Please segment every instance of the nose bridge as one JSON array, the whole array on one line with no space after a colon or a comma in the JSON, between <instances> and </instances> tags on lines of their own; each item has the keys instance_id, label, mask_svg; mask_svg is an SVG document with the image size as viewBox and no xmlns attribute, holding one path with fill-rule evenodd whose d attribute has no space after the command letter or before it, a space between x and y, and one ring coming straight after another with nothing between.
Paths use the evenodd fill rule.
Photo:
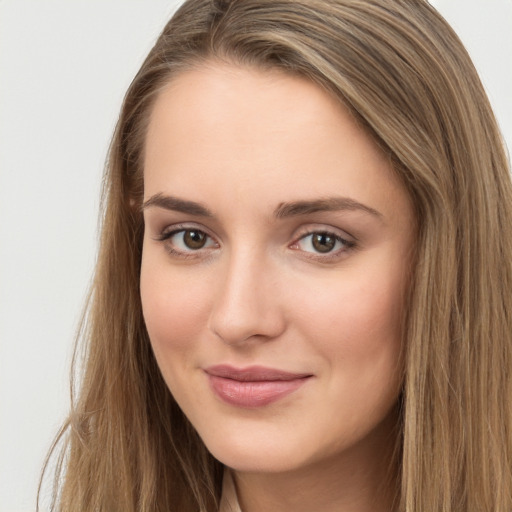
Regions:
<instances>
[{"instance_id":1,"label":"nose bridge","mask_svg":"<svg viewBox=\"0 0 512 512\"><path fill-rule=\"evenodd\" d=\"M275 273L271 262L262 252L245 248L234 250L226 257L222 270L219 274L210 319L210 329L225 342L232 344L239 343L255 337L266 339L276 337L283 329L283 318L276 292Z\"/></svg>"}]
</instances>

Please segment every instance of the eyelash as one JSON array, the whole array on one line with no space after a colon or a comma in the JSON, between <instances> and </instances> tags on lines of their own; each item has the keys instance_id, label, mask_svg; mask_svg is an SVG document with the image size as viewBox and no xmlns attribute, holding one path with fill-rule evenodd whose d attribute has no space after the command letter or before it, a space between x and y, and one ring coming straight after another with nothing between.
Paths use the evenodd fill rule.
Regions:
<instances>
[{"instance_id":1,"label":"eyelash","mask_svg":"<svg viewBox=\"0 0 512 512\"><path fill-rule=\"evenodd\" d=\"M186 250L177 250L171 243L167 243L176 235L182 233L193 232L200 233L206 236L210 240L214 239L203 230L192 226L178 226L169 231L166 228L156 239L156 240L165 244L165 247L171 256L187 259L197 258L205 248L203 247L196 250L192 249Z\"/></svg>"},{"instance_id":2,"label":"eyelash","mask_svg":"<svg viewBox=\"0 0 512 512\"><path fill-rule=\"evenodd\" d=\"M305 257L325 262L331 260L338 259L344 254L356 248L356 242L348 240L333 232L323 229L309 230L296 239L289 247L291 250L301 250L299 244L308 238L317 235L333 238L336 244L341 244L342 247L336 250L323 253L316 251L308 251L302 250ZM210 241L214 241L216 247L220 246L206 231L191 226L176 226L170 231L164 230L155 240L165 243L165 247L171 256L186 259L190 259L204 256L203 251L211 248L209 247L202 247L197 249L179 250L168 242L175 236L181 233L184 235L188 232L194 232L199 233L207 237Z\"/></svg>"},{"instance_id":3,"label":"eyelash","mask_svg":"<svg viewBox=\"0 0 512 512\"><path fill-rule=\"evenodd\" d=\"M294 242L289 246L294 250L300 250L299 244L308 238L317 235L334 239L334 244L341 244L340 248L323 253L316 251L307 251L303 250L305 257L325 262L331 260L340 259L341 256L356 248L356 242L348 240L339 235L334 232L323 229L319 229L317 230L310 230L302 235ZM314 243L312 238L310 244Z\"/></svg>"}]
</instances>

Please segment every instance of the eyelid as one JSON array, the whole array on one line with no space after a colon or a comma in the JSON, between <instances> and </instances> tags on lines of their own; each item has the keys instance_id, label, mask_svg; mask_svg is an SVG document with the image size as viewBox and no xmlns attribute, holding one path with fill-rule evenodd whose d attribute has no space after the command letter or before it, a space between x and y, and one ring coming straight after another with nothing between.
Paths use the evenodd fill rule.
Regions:
<instances>
[{"instance_id":1,"label":"eyelid","mask_svg":"<svg viewBox=\"0 0 512 512\"><path fill-rule=\"evenodd\" d=\"M330 225L322 224L309 224L298 229L294 237L295 242L306 236L316 233L327 233L351 243L358 243L358 239L356 237L345 230L340 229Z\"/></svg>"},{"instance_id":2,"label":"eyelid","mask_svg":"<svg viewBox=\"0 0 512 512\"><path fill-rule=\"evenodd\" d=\"M158 231L160 232L155 237L156 240L163 241L167 239L173 235L181 231L194 230L200 231L204 233L209 237L216 240L216 237L211 234L208 228L205 227L200 224L191 222L186 222L184 223L171 224Z\"/></svg>"}]
</instances>

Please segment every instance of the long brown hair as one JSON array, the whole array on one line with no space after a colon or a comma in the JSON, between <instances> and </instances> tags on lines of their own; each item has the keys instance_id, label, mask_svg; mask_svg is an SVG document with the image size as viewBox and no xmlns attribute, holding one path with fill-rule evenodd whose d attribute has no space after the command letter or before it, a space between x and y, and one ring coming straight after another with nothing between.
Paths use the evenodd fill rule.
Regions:
<instances>
[{"instance_id":1,"label":"long brown hair","mask_svg":"<svg viewBox=\"0 0 512 512\"><path fill-rule=\"evenodd\" d=\"M415 204L418 235L404 343L405 371L397 446L399 455L400 511L510 512L512 508L512 192L503 142L479 78L462 44L441 16L425 0L186 0L165 28L128 90L111 145L104 183L102 236L97 268L80 338L84 341L83 370L70 415L58 438L63 443L57 474L54 509L65 511L216 511L223 467L209 453L172 398L164 382L152 354L141 311L139 283L143 222L139 207L142 195L144 137L152 105L161 88L181 70L213 58L241 65L280 69L309 78L339 98L388 154Z\"/></svg>"}]
</instances>

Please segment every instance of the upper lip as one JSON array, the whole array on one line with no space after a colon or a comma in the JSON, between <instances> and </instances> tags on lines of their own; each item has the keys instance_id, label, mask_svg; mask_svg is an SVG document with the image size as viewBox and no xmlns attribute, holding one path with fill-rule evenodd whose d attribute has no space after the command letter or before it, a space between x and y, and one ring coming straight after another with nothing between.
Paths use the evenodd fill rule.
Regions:
<instances>
[{"instance_id":1,"label":"upper lip","mask_svg":"<svg viewBox=\"0 0 512 512\"><path fill-rule=\"evenodd\" d=\"M261 366L253 366L242 368L238 368L228 365L223 364L221 365L216 365L205 368L205 372L212 376L225 378L240 381L252 382L263 381L287 381L308 377L312 374L304 373L297 373Z\"/></svg>"}]
</instances>

